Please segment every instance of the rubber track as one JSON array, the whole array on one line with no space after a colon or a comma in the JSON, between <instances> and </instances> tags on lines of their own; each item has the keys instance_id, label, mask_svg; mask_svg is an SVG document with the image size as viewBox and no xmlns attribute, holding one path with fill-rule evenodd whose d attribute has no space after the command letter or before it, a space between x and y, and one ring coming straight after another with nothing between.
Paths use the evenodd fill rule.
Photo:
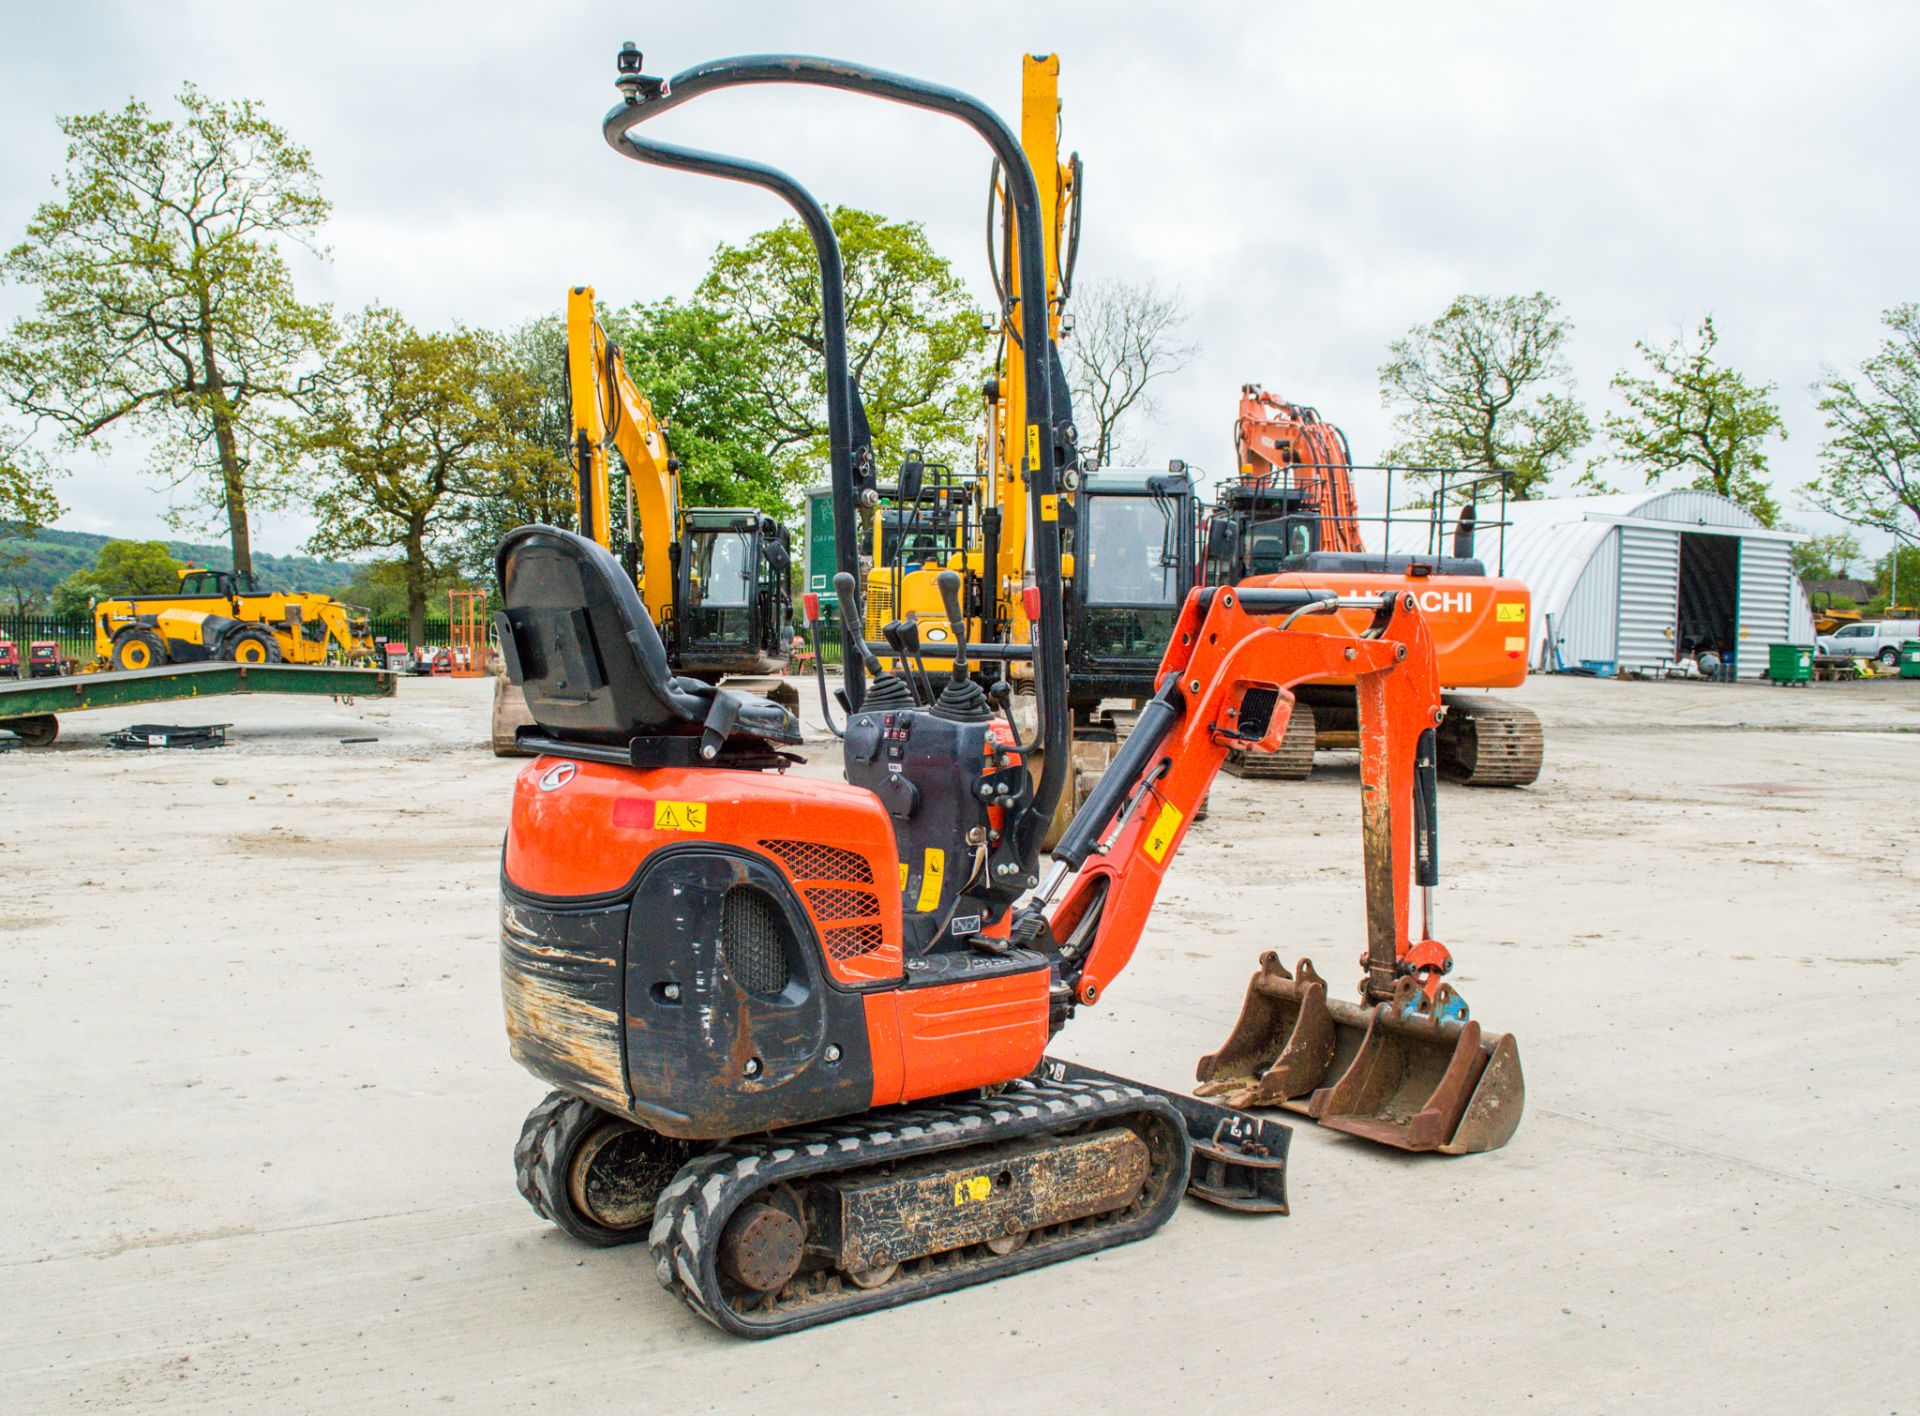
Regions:
<instances>
[{"instance_id":1,"label":"rubber track","mask_svg":"<svg viewBox=\"0 0 1920 1416\"><path fill-rule=\"evenodd\" d=\"M564 1092L553 1091L526 1118L514 1151L516 1187L535 1211L550 1222L557 1222L553 1206L549 1198L553 1186L565 1186L564 1177L557 1175L557 1158L548 1154L547 1140L564 1112L571 1106L585 1106Z\"/></svg>"},{"instance_id":2,"label":"rubber track","mask_svg":"<svg viewBox=\"0 0 1920 1416\"><path fill-rule=\"evenodd\" d=\"M1531 784L1539 777L1545 752L1542 723L1534 712L1487 696L1442 695L1448 713L1440 731L1440 765L1451 779L1475 786L1515 786Z\"/></svg>"},{"instance_id":3,"label":"rubber track","mask_svg":"<svg viewBox=\"0 0 1920 1416\"><path fill-rule=\"evenodd\" d=\"M1304 780L1310 776L1314 765L1316 725L1313 709L1309 704L1296 702L1294 706L1278 750L1271 754L1236 749L1229 752L1222 770L1242 779Z\"/></svg>"},{"instance_id":4,"label":"rubber track","mask_svg":"<svg viewBox=\"0 0 1920 1416\"><path fill-rule=\"evenodd\" d=\"M689 1161L660 1196L649 1241L662 1285L708 1322L736 1336L766 1337L870 1312L1146 1237L1170 1218L1186 1188L1192 1153L1183 1121L1169 1102L1130 1086L1082 1082L1040 1083L1022 1080L995 1097L894 1109L720 1146ZM1177 1175L1161 1175L1158 1195L1149 1180L1147 1205L1037 1231L1023 1248L1001 1257L979 1246L902 1263L898 1275L880 1287L866 1291L842 1282L836 1291L792 1297L791 1285L772 1308L743 1313L723 1296L717 1269L718 1239L730 1217L750 1196L778 1182L858 1169L936 1152L996 1142L1150 1112L1163 1120L1178 1150Z\"/></svg>"}]
</instances>

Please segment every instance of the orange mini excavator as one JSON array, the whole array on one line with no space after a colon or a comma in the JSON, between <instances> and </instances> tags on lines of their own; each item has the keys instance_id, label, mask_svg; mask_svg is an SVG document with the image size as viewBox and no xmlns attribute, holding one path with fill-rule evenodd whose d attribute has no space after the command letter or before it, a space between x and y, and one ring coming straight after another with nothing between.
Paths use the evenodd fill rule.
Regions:
<instances>
[{"instance_id":1,"label":"orange mini excavator","mask_svg":"<svg viewBox=\"0 0 1920 1416\"><path fill-rule=\"evenodd\" d=\"M674 676L630 576L592 541L554 527L521 527L498 548L501 652L533 715L504 850L501 906L503 991L513 1055L556 1090L528 1116L515 1154L520 1187L540 1214L592 1245L648 1241L663 1285L724 1331L762 1337L900 1303L1143 1237L1166 1221L1185 1192L1238 1209L1284 1211L1285 1126L1045 1057L1053 1033L1109 989L1134 950L1188 825L1229 748L1277 741L1298 684L1336 675L1356 683L1361 738L1369 968L1379 1033L1458 1050L1464 1033L1446 1013L1445 948L1408 932L1414 866L1430 885L1435 836L1432 736L1439 714L1431 640L1409 595L1345 599L1318 591L1196 589L1183 605L1152 701L1042 872L1039 844L1069 768L1057 487L1063 467L1049 429L1048 360L1029 360L1027 458L1037 583L1029 592L1031 642L970 646L957 576L942 581L949 643L894 647L899 674L883 670L858 605L856 512L869 468L847 366L839 256L823 208L789 176L757 163L641 139L637 125L701 94L741 84L795 82L866 93L956 116L984 137L1002 162L1022 244L1018 316L1031 349L1048 342L1034 179L1016 138L990 110L957 91L835 61L779 56L721 60L660 81L628 46L606 134L619 153L654 165L746 181L784 196L811 232L819 261L846 680L841 693L844 783L786 775L797 724L775 703ZM1041 705L1035 741L1019 740L1002 683L983 689L968 664L1030 655ZM1475 1051L1456 1114L1411 1122L1447 1136L1482 1110ZM1294 620L1341 608L1367 611L1359 632L1305 633ZM944 672L905 665L928 656L951 660Z\"/></svg>"}]
</instances>

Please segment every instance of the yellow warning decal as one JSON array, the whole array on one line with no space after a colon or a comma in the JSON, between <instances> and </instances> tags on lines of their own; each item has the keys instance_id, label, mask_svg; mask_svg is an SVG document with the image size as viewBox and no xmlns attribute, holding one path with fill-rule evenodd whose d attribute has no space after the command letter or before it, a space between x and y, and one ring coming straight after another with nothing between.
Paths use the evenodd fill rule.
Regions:
<instances>
[{"instance_id":1,"label":"yellow warning decal","mask_svg":"<svg viewBox=\"0 0 1920 1416\"><path fill-rule=\"evenodd\" d=\"M1056 521L1058 517L1058 495L1044 495L1041 499L1041 516L1043 521Z\"/></svg>"},{"instance_id":2,"label":"yellow warning decal","mask_svg":"<svg viewBox=\"0 0 1920 1416\"><path fill-rule=\"evenodd\" d=\"M958 1180L954 1184L953 1204L957 1207L986 1200L992 1191L989 1176L979 1175Z\"/></svg>"},{"instance_id":3,"label":"yellow warning decal","mask_svg":"<svg viewBox=\"0 0 1920 1416\"><path fill-rule=\"evenodd\" d=\"M927 847L924 855L921 882L916 904L918 911L928 911L936 907L940 898L944 872L944 851L938 848Z\"/></svg>"},{"instance_id":4,"label":"yellow warning decal","mask_svg":"<svg viewBox=\"0 0 1920 1416\"><path fill-rule=\"evenodd\" d=\"M1148 857L1157 863L1164 861L1175 835L1184 819L1184 814L1171 803L1163 803L1156 819L1143 844L1143 848Z\"/></svg>"},{"instance_id":5,"label":"yellow warning decal","mask_svg":"<svg viewBox=\"0 0 1920 1416\"><path fill-rule=\"evenodd\" d=\"M1504 651L1510 653L1525 652L1527 645L1527 639L1523 636L1508 636L1504 642Z\"/></svg>"},{"instance_id":6,"label":"yellow warning decal","mask_svg":"<svg viewBox=\"0 0 1920 1416\"><path fill-rule=\"evenodd\" d=\"M1027 448L1026 453L1029 470L1037 470L1040 461L1039 442L1040 433L1039 426L1034 423L1029 423L1027 430Z\"/></svg>"},{"instance_id":7,"label":"yellow warning decal","mask_svg":"<svg viewBox=\"0 0 1920 1416\"><path fill-rule=\"evenodd\" d=\"M903 893L907 887L910 870L909 865L902 861L899 865L899 888Z\"/></svg>"},{"instance_id":8,"label":"yellow warning decal","mask_svg":"<svg viewBox=\"0 0 1920 1416\"><path fill-rule=\"evenodd\" d=\"M653 830L703 833L707 831L707 819L708 803L656 800L654 804Z\"/></svg>"},{"instance_id":9,"label":"yellow warning decal","mask_svg":"<svg viewBox=\"0 0 1920 1416\"><path fill-rule=\"evenodd\" d=\"M1523 602L1498 602L1496 609L1497 622L1524 622L1527 617L1527 605Z\"/></svg>"}]
</instances>

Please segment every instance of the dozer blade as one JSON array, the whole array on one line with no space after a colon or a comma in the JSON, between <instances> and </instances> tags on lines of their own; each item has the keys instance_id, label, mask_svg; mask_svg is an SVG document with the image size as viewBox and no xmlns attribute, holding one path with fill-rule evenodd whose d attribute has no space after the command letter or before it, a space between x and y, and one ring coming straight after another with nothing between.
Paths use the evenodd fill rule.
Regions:
<instances>
[{"instance_id":1,"label":"dozer blade","mask_svg":"<svg viewBox=\"0 0 1920 1416\"><path fill-rule=\"evenodd\" d=\"M1457 1020L1454 991L1444 983L1430 1006L1412 979L1401 979L1392 1000L1371 1009L1358 1053L1331 1085L1312 1094L1304 1113L1328 1128L1408 1151L1460 1154L1497 1149L1516 1131L1524 1106L1524 1084L1516 1044L1510 1035L1484 1034L1477 1020Z\"/></svg>"},{"instance_id":2,"label":"dozer blade","mask_svg":"<svg viewBox=\"0 0 1920 1416\"><path fill-rule=\"evenodd\" d=\"M1251 979L1238 1022L1221 1050L1202 1058L1197 1067L1198 1095L1221 1098L1227 1105L1243 1108L1282 1105L1311 1093L1326 1078L1336 1053L1336 1028L1328 1006L1326 986L1308 959L1301 960L1291 975L1270 950L1261 956L1260 969Z\"/></svg>"}]
</instances>

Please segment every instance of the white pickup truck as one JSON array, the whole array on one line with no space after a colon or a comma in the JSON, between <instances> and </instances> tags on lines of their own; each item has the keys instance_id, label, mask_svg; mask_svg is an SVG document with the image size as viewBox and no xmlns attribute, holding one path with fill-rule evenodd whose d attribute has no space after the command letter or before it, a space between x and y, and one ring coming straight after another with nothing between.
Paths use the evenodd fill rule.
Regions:
<instances>
[{"instance_id":1,"label":"white pickup truck","mask_svg":"<svg viewBox=\"0 0 1920 1416\"><path fill-rule=\"evenodd\" d=\"M1900 620L1867 621L1841 626L1834 633L1816 637L1816 649L1819 654L1876 659L1887 668L1897 667L1900 645L1907 640L1920 639L1920 620Z\"/></svg>"}]
</instances>

